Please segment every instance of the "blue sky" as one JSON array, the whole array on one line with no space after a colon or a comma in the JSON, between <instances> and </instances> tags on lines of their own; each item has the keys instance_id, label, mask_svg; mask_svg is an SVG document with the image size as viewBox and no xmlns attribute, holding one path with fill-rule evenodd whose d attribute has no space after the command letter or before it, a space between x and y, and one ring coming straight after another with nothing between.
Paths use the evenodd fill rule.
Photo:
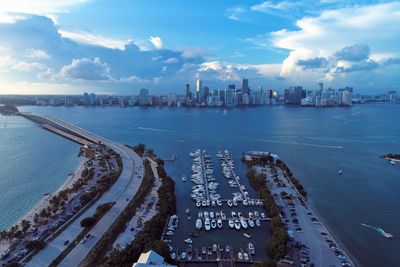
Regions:
<instances>
[{"instance_id":1,"label":"blue sky","mask_svg":"<svg viewBox=\"0 0 400 267\"><path fill-rule=\"evenodd\" d=\"M315 89L318 82L324 82L325 86L337 87L352 86L361 93L377 93L398 88L400 83L400 3L387 1L343 1L339 0L303 1L204 1L151 0L143 1L67 0L63 1L43 0L15 0L2 2L0 9L0 93L52 94L75 93L90 91L100 93L135 94L143 87L150 88L153 93L182 92L185 82L194 85L195 79L200 78L213 89L225 88L230 83L239 84L240 78L249 78L251 88L262 86L269 89L281 89L293 85L302 85L308 89Z\"/></svg>"}]
</instances>

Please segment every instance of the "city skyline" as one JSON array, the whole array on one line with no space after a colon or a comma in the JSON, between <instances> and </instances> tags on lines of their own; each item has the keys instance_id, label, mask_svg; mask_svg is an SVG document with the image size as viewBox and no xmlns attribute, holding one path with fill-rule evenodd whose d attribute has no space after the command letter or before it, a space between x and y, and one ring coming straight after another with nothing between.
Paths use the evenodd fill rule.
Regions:
<instances>
[{"instance_id":1,"label":"city skyline","mask_svg":"<svg viewBox=\"0 0 400 267\"><path fill-rule=\"evenodd\" d=\"M201 79L212 90L233 83L239 84L242 78L249 78L249 88L265 87L280 90L299 84L314 90L318 82L323 82L327 87L340 88L351 86L363 94L382 93L399 88L400 52L397 46L400 28L400 3L387 1L359 1L349 4L342 1L321 1L311 5L309 1L262 1L198 2L184 3L176 1L156 1L142 2L120 1L117 6L107 2L87 0L72 0L64 3L15 1L3 4L0 10L0 33L3 38L0 42L0 94L79 94L84 91L92 91L98 94L127 94L138 93L141 88L147 88L160 94L181 93L183 85L189 80ZM155 5L161 10L173 10L173 12L159 12L153 9Z\"/></svg>"}]
</instances>

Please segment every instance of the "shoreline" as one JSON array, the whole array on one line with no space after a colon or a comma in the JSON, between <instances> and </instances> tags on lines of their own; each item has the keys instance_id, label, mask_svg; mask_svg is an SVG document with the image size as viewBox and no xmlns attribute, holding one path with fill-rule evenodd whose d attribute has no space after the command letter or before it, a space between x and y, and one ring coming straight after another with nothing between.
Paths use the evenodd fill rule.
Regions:
<instances>
[{"instance_id":1,"label":"shoreline","mask_svg":"<svg viewBox=\"0 0 400 267\"><path fill-rule=\"evenodd\" d=\"M20 223L23 220L28 220L32 222L33 224L33 218L34 214L40 211L41 209L46 208L49 206L49 199L61 191L73 185L80 177L82 172L85 167L84 165L87 160L88 159L83 156L79 156L81 157L80 161L78 165L73 172L68 175L64 181L55 191L46 193L30 210L19 219L13 225Z\"/></svg>"}]
</instances>

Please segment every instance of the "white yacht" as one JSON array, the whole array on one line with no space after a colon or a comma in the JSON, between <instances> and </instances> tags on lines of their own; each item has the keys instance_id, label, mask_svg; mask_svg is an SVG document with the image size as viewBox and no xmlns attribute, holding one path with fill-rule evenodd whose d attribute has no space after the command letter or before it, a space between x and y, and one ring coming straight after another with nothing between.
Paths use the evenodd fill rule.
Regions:
<instances>
[{"instance_id":1,"label":"white yacht","mask_svg":"<svg viewBox=\"0 0 400 267\"><path fill-rule=\"evenodd\" d=\"M234 228L235 226L235 224L233 220L231 219L229 219L229 226L230 228Z\"/></svg>"},{"instance_id":2,"label":"white yacht","mask_svg":"<svg viewBox=\"0 0 400 267\"><path fill-rule=\"evenodd\" d=\"M254 255L255 253L255 249L253 244L252 243L248 243L248 248L251 255Z\"/></svg>"},{"instance_id":3,"label":"white yacht","mask_svg":"<svg viewBox=\"0 0 400 267\"><path fill-rule=\"evenodd\" d=\"M196 229L201 229L202 227L202 221L199 217L196 221Z\"/></svg>"},{"instance_id":4,"label":"white yacht","mask_svg":"<svg viewBox=\"0 0 400 267\"><path fill-rule=\"evenodd\" d=\"M217 226L216 220L214 219L211 220L211 225L212 229L215 229Z\"/></svg>"},{"instance_id":5,"label":"white yacht","mask_svg":"<svg viewBox=\"0 0 400 267\"><path fill-rule=\"evenodd\" d=\"M219 219L218 218L217 223L218 228L222 228L223 224L222 226L222 221L223 220Z\"/></svg>"},{"instance_id":6,"label":"white yacht","mask_svg":"<svg viewBox=\"0 0 400 267\"><path fill-rule=\"evenodd\" d=\"M255 226L254 221L251 219L248 220L248 225L252 228Z\"/></svg>"},{"instance_id":7,"label":"white yacht","mask_svg":"<svg viewBox=\"0 0 400 267\"><path fill-rule=\"evenodd\" d=\"M209 218L206 218L205 221L205 228L208 232L211 228L211 226Z\"/></svg>"},{"instance_id":8,"label":"white yacht","mask_svg":"<svg viewBox=\"0 0 400 267\"><path fill-rule=\"evenodd\" d=\"M241 226L240 222L237 218L234 223L235 229L240 230Z\"/></svg>"},{"instance_id":9,"label":"white yacht","mask_svg":"<svg viewBox=\"0 0 400 267\"><path fill-rule=\"evenodd\" d=\"M238 252L238 258L239 260L243 260L243 256L241 252Z\"/></svg>"}]
</instances>

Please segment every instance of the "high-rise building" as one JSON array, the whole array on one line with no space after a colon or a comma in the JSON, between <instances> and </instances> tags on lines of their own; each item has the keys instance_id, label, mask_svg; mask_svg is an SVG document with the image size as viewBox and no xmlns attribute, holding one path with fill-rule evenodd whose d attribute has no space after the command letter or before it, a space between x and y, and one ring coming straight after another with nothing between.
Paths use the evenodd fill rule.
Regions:
<instances>
[{"instance_id":1,"label":"high-rise building","mask_svg":"<svg viewBox=\"0 0 400 267\"><path fill-rule=\"evenodd\" d=\"M352 93L346 90L342 92L342 100L341 98L342 105L351 106L352 104Z\"/></svg>"},{"instance_id":2,"label":"high-rise building","mask_svg":"<svg viewBox=\"0 0 400 267\"><path fill-rule=\"evenodd\" d=\"M305 97L305 94L303 94L303 90L302 86L294 86L296 87L291 87L285 90L284 98L286 103L291 104L295 104L300 105L301 103L301 99Z\"/></svg>"},{"instance_id":3,"label":"high-rise building","mask_svg":"<svg viewBox=\"0 0 400 267\"><path fill-rule=\"evenodd\" d=\"M186 103L190 100L192 99L192 95L190 89L190 84L186 84L185 86L184 95L184 102L186 102Z\"/></svg>"},{"instance_id":4,"label":"high-rise building","mask_svg":"<svg viewBox=\"0 0 400 267\"><path fill-rule=\"evenodd\" d=\"M244 94L249 94L250 89L249 88L248 83L248 79L244 79L244 77L241 82L241 92Z\"/></svg>"},{"instance_id":5,"label":"high-rise building","mask_svg":"<svg viewBox=\"0 0 400 267\"><path fill-rule=\"evenodd\" d=\"M71 96L65 96L65 106L72 106L73 104L73 100Z\"/></svg>"},{"instance_id":6,"label":"high-rise building","mask_svg":"<svg viewBox=\"0 0 400 267\"><path fill-rule=\"evenodd\" d=\"M145 88L143 88L140 90L139 97L139 105L150 105L150 101L149 90Z\"/></svg>"},{"instance_id":7,"label":"high-rise building","mask_svg":"<svg viewBox=\"0 0 400 267\"><path fill-rule=\"evenodd\" d=\"M196 82L196 90L197 98L197 102L200 103L205 100L204 97L204 89L202 83L202 82L199 78Z\"/></svg>"},{"instance_id":8,"label":"high-rise building","mask_svg":"<svg viewBox=\"0 0 400 267\"><path fill-rule=\"evenodd\" d=\"M225 92L225 106L230 107L234 106L235 104L235 99L234 90L230 89L226 89Z\"/></svg>"},{"instance_id":9,"label":"high-rise building","mask_svg":"<svg viewBox=\"0 0 400 267\"><path fill-rule=\"evenodd\" d=\"M168 106L175 106L177 101L176 94L174 93L169 93L167 98L167 102Z\"/></svg>"},{"instance_id":10,"label":"high-rise building","mask_svg":"<svg viewBox=\"0 0 400 267\"><path fill-rule=\"evenodd\" d=\"M96 104L96 94L92 93L91 93L89 97L89 102L91 106L95 106Z\"/></svg>"},{"instance_id":11,"label":"high-rise building","mask_svg":"<svg viewBox=\"0 0 400 267\"><path fill-rule=\"evenodd\" d=\"M204 86L203 90L204 88L203 93L204 93L203 98L205 100L207 100L209 95L210 95L210 90L208 86Z\"/></svg>"},{"instance_id":12,"label":"high-rise building","mask_svg":"<svg viewBox=\"0 0 400 267\"><path fill-rule=\"evenodd\" d=\"M86 91L83 95L83 102L84 106L89 106L90 104L90 97L88 93Z\"/></svg>"}]
</instances>

